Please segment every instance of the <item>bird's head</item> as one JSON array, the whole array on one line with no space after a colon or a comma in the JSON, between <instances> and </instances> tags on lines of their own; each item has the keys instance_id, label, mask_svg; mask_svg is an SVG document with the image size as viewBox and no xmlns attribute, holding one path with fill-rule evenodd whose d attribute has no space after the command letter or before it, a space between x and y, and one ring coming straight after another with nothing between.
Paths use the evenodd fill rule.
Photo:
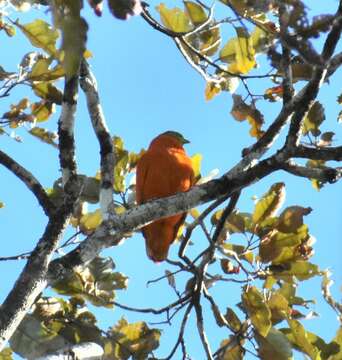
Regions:
<instances>
[{"instance_id":1,"label":"bird's head","mask_svg":"<svg viewBox=\"0 0 342 360\"><path fill-rule=\"evenodd\" d=\"M176 147L183 148L183 145L191 142L189 141L183 137L183 135L178 132L174 131L167 131L159 135L152 141L150 146L159 146L172 147Z\"/></svg>"}]
</instances>

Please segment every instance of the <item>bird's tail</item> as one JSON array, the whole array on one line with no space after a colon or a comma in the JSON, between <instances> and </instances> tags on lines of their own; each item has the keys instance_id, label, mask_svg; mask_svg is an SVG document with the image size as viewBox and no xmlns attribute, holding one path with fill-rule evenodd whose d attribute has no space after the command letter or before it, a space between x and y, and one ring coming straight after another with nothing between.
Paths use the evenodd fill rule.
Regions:
<instances>
[{"instance_id":1,"label":"bird's tail","mask_svg":"<svg viewBox=\"0 0 342 360\"><path fill-rule=\"evenodd\" d=\"M167 258L169 249L170 246L175 239L178 229L172 221L171 224L169 218L165 219L158 220L146 226L142 229L144 237L145 237L147 254L150 259L156 262L160 262L165 260Z\"/></svg>"}]
</instances>

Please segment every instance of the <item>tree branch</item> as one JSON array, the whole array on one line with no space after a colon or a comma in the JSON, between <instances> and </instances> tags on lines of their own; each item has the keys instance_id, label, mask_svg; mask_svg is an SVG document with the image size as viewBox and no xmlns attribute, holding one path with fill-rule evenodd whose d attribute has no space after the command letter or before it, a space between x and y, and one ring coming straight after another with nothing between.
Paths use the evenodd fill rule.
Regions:
<instances>
[{"instance_id":1,"label":"tree branch","mask_svg":"<svg viewBox=\"0 0 342 360\"><path fill-rule=\"evenodd\" d=\"M54 209L54 205L53 205L44 189L38 180L27 170L17 162L9 156L0 150L0 163L4 166L23 182L28 188L35 196L47 216L51 214Z\"/></svg>"},{"instance_id":2,"label":"tree branch","mask_svg":"<svg viewBox=\"0 0 342 360\"><path fill-rule=\"evenodd\" d=\"M0 308L0 352L33 304L35 300L44 289L47 284L46 276L51 258L58 244L58 241L66 225L71 213L72 203L67 201L64 205L51 215L47 226L44 233L28 260L13 288L8 295Z\"/></svg>"},{"instance_id":3,"label":"tree branch","mask_svg":"<svg viewBox=\"0 0 342 360\"><path fill-rule=\"evenodd\" d=\"M65 80L64 94L63 96L62 109L60 118L58 122L59 150L59 154L60 164L62 172L63 185L64 187L71 176L75 177L77 172L77 166L75 156L74 124L77 103L78 83L78 74L68 79Z\"/></svg>"},{"instance_id":4,"label":"tree branch","mask_svg":"<svg viewBox=\"0 0 342 360\"><path fill-rule=\"evenodd\" d=\"M342 146L336 147L322 147L314 148L308 147L304 145L300 145L294 149L293 153L293 157L307 158L308 159L319 160L332 161L330 160L338 161L342 161Z\"/></svg>"},{"instance_id":5,"label":"tree branch","mask_svg":"<svg viewBox=\"0 0 342 360\"><path fill-rule=\"evenodd\" d=\"M332 28L327 37L322 52L323 65L314 69L313 75L299 104L291 121L289 132L286 141L285 146L289 151L293 151L299 144L301 133L301 127L305 116L309 110L314 100L317 96L320 87L325 78L329 64L329 61L334 52L341 34L342 24L342 6L340 1L339 7L334 20Z\"/></svg>"},{"instance_id":6,"label":"tree branch","mask_svg":"<svg viewBox=\"0 0 342 360\"><path fill-rule=\"evenodd\" d=\"M84 60L81 65L80 82L81 87L85 94L87 99L88 111L90 115L94 131L95 131L100 147L101 167L100 202L103 218L104 220L108 219L108 215L109 207L113 201L114 168L114 154L112 141L102 108L100 102L96 80L86 61Z\"/></svg>"},{"instance_id":7,"label":"tree branch","mask_svg":"<svg viewBox=\"0 0 342 360\"><path fill-rule=\"evenodd\" d=\"M284 163L282 167L286 171L294 175L311 179L315 179L320 181L323 183L334 183L338 181L342 176L342 168L338 168L336 169L328 167L316 168L312 168L298 165L293 161L289 161Z\"/></svg>"},{"instance_id":8,"label":"tree branch","mask_svg":"<svg viewBox=\"0 0 342 360\"><path fill-rule=\"evenodd\" d=\"M80 190L76 173L76 165L74 153L74 141L73 132L74 116L76 109L76 96L77 92L78 76L76 76L71 79L65 81L65 84L61 116L59 121L60 161L62 169L66 196L62 205L55 211L50 214L48 223L42 236L27 262L15 284L3 303L0 309L0 350L2 349L33 304L35 300L47 285L47 273L51 258L57 247L59 239L72 213L75 203L78 198Z\"/></svg>"}]
</instances>

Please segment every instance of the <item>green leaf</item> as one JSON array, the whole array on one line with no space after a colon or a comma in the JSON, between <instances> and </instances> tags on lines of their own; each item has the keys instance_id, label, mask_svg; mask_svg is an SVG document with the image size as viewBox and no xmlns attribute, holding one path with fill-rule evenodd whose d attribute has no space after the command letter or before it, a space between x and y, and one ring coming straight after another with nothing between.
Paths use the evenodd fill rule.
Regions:
<instances>
[{"instance_id":1,"label":"green leaf","mask_svg":"<svg viewBox=\"0 0 342 360\"><path fill-rule=\"evenodd\" d=\"M259 346L258 348L258 352L260 359L265 360L288 360L292 359L292 348L290 343L286 336L282 332L272 327L266 337L264 337L257 333L255 334L255 338Z\"/></svg>"},{"instance_id":2,"label":"green leaf","mask_svg":"<svg viewBox=\"0 0 342 360\"><path fill-rule=\"evenodd\" d=\"M43 49L47 53L55 58L59 58L59 53L56 47L56 42L59 37L58 31L52 28L50 24L40 19L34 21L25 25L22 25L18 22L14 23L24 34L29 40L33 46Z\"/></svg>"},{"instance_id":3,"label":"green leaf","mask_svg":"<svg viewBox=\"0 0 342 360\"><path fill-rule=\"evenodd\" d=\"M175 32L186 32L191 30L192 28L191 24L190 19L185 12L180 9L176 7L169 10L164 3L160 3L156 8L160 15L161 21L165 27Z\"/></svg>"},{"instance_id":4,"label":"green leaf","mask_svg":"<svg viewBox=\"0 0 342 360\"><path fill-rule=\"evenodd\" d=\"M264 299L262 295L256 287L252 286L248 287L244 287L244 291L242 295L242 299L243 305L247 312L255 329L264 337L266 337L272 325L271 322L271 312Z\"/></svg>"},{"instance_id":5,"label":"green leaf","mask_svg":"<svg viewBox=\"0 0 342 360\"><path fill-rule=\"evenodd\" d=\"M282 205L285 199L285 184L281 182L272 185L270 189L262 197L255 206L254 212L252 216L253 222L256 224L260 224L264 220L275 215Z\"/></svg>"},{"instance_id":6,"label":"green leaf","mask_svg":"<svg viewBox=\"0 0 342 360\"><path fill-rule=\"evenodd\" d=\"M105 346L105 356L111 359L126 360L132 356L132 359L137 360L142 360L147 359L148 355L159 346L159 341L161 333L159 329L150 329L145 322L138 322L129 324L124 318L119 320L118 324L109 331L108 341Z\"/></svg>"},{"instance_id":7,"label":"green leaf","mask_svg":"<svg viewBox=\"0 0 342 360\"><path fill-rule=\"evenodd\" d=\"M295 348L300 351L308 355L311 360L321 360L320 351L315 345L311 343L308 334L303 326L299 321L295 320L288 319L287 321L289 325L290 329L280 329L280 331L284 333Z\"/></svg>"}]
</instances>

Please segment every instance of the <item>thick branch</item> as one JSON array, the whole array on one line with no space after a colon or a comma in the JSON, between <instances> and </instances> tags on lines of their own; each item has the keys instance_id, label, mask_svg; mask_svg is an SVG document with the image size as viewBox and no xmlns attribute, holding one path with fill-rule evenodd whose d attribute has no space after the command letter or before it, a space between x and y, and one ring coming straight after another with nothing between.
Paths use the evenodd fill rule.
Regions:
<instances>
[{"instance_id":1,"label":"thick branch","mask_svg":"<svg viewBox=\"0 0 342 360\"><path fill-rule=\"evenodd\" d=\"M293 152L293 157L307 158L308 159L319 160L332 161L330 160L338 161L342 161L342 146L336 147L327 147L313 148L302 145L299 145Z\"/></svg>"},{"instance_id":2,"label":"thick branch","mask_svg":"<svg viewBox=\"0 0 342 360\"><path fill-rule=\"evenodd\" d=\"M43 209L46 215L48 216L53 212L54 207L44 189L40 183L32 174L13 159L9 156L0 150L0 163L4 166L22 181L36 197L39 203Z\"/></svg>"},{"instance_id":3,"label":"thick branch","mask_svg":"<svg viewBox=\"0 0 342 360\"><path fill-rule=\"evenodd\" d=\"M338 181L342 176L342 168L338 168L336 169L328 167L316 168L312 168L298 165L293 161L289 161L283 165L283 170L284 170L294 175L310 179L314 179L318 180L323 183L334 183Z\"/></svg>"},{"instance_id":4,"label":"thick branch","mask_svg":"<svg viewBox=\"0 0 342 360\"><path fill-rule=\"evenodd\" d=\"M31 255L28 261L12 289L3 303L0 308L0 350L2 349L33 304L35 300L47 285L46 276L51 258L58 245L58 241L67 223L72 209L71 204L67 202L63 207L59 209L51 216L43 235Z\"/></svg>"},{"instance_id":5,"label":"thick branch","mask_svg":"<svg viewBox=\"0 0 342 360\"><path fill-rule=\"evenodd\" d=\"M65 185L71 176L75 176L77 171L77 166L75 158L75 148L74 129L74 125L77 101L78 83L78 75L65 80L64 95L63 94L62 110L58 125L59 147L59 156L61 169L62 171L63 185Z\"/></svg>"},{"instance_id":6,"label":"thick branch","mask_svg":"<svg viewBox=\"0 0 342 360\"><path fill-rule=\"evenodd\" d=\"M332 28L326 39L321 56L322 56L324 66L316 67L314 70L313 75L305 91L305 95L296 110L291 122L289 131L285 145L289 151L293 151L299 144L301 133L301 127L305 116L309 110L318 93L320 86L324 80L329 66L329 61L335 50L341 34L342 24L342 3L341 1L334 20Z\"/></svg>"},{"instance_id":7,"label":"thick branch","mask_svg":"<svg viewBox=\"0 0 342 360\"><path fill-rule=\"evenodd\" d=\"M62 113L59 122L59 138L60 144L59 149L60 163L62 168L64 184L64 190L67 195L62 206L50 214L49 221L42 236L27 262L17 281L5 300L0 309L0 350L2 349L33 304L35 300L47 285L47 273L51 258L58 245L58 241L72 213L75 203L78 198L80 189L76 174L76 163L74 153L75 151L73 131L74 117L76 109L76 99L78 83L78 75L65 81L65 85L62 108Z\"/></svg>"},{"instance_id":8,"label":"thick branch","mask_svg":"<svg viewBox=\"0 0 342 360\"><path fill-rule=\"evenodd\" d=\"M104 220L108 218L109 207L113 201L114 166L114 154L112 140L108 129L103 111L100 102L96 80L85 60L81 64L80 84L82 89L86 95L88 108L92 123L95 132L100 146L101 166L100 204Z\"/></svg>"}]
</instances>

